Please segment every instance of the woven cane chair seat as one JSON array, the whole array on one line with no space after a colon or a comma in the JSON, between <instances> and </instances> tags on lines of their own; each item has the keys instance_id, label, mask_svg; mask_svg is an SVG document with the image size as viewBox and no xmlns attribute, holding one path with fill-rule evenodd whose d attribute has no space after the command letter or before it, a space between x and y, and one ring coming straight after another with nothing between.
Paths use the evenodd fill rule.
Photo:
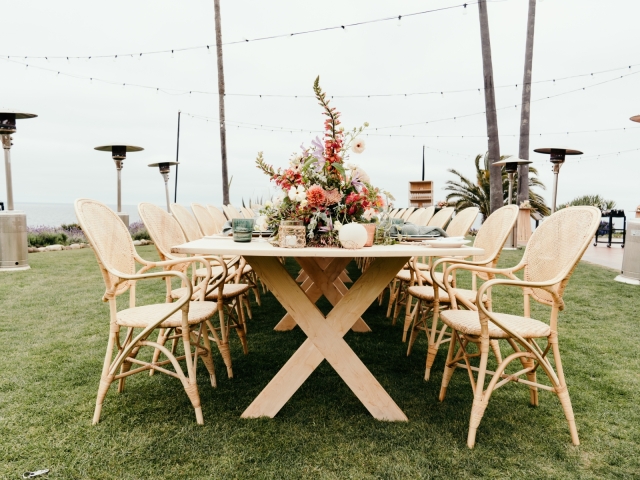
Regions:
<instances>
[{"instance_id":1,"label":"woven cane chair seat","mask_svg":"<svg viewBox=\"0 0 640 480\"><path fill-rule=\"evenodd\" d=\"M430 286L410 286L407 292L414 297L431 302L435 300L434 287ZM471 303L475 303L477 298L477 291L466 289L455 288L454 291L458 297L467 300ZM446 290L439 289L439 301L442 303L450 303L449 296ZM487 302L487 296L483 295L482 301Z\"/></svg>"},{"instance_id":2,"label":"woven cane chair seat","mask_svg":"<svg viewBox=\"0 0 640 480\"><path fill-rule=\"evenodd\" d=\"M398 272L396 279L403 282L410 282L411 276L409 269L405 269ZM425 270L421 270L420 274L422 275L423 281L427 281L431 284L431 278L430 273L426 268ZM441 282L443 282L443 272L436 272L436 278ZM449 282L453 281L452 280L452 276L450 274L449 278Z\"/></svg>"},{"instance_id":3,"label":"woven cane chair seat","mask_svg":"<svg viewBox=\"0 0 640 480\"><path fill-rule=\"evenodd\" d=\"M223 289L223 299L227 299L236 297L247 292L250 288L250 286L246 284L224 284ZM171 295L172 299L177 299L186 294L187 290L186 287L176 289L172 290ZM217 301L219 297L219 289L215 289L206 295L206 300L211 301Z\"/></svg>"},{"instance_id":4,"label":"woven cane chair seat","mask_svg":"<svg viewBox=\"0 0 640 480\"><path fill-rule=\"evenodd\" d=\"M212 265L211 268L211 274L212 278L216 278L221 274L223 273L223 268L220 266ZM196 269L196 276L199 277L205 277L207 274L207 269L205 268L198 268L200 269Z\"/></svg>"},{"instance_id":5,"label":"woven cane chair seat","mask_svg":"<svg viewBox=\"0 0 640 480\"><path fill-rule=\"evenodd\" d=\"M163 316L175 308L174 304L166 303L161 304L148 305L126 309L117 313L117 324L124 327L143 328L155 323L159 317ZM217 307L215 302L190 302L189 306L188 321L189 325L193 325L198 324L212 317L216 311ZM182 326L182 311L178 310L161 323L157 328L173 328ZM185 288L183 294L187 293Z\"/></svg>"},{"instance_id":6,"label":"woven cane chair seat","mask_svg":"<svg viewBox=\"0 0 640 480\"><path fill-rule=\"evenodd\" d=\"M543 322L530 318L507 314L497 313L493 313L493 316L509 330L519 335L523 338L541 338L550 336L550 329L549 325ZM439 313L443 322L460 333L467 335L480 336L481 332L481 327L478 317L478 312L465 310L446 310ZM490 320L488 324L490 338L501 339L511 338L511 336L492 322Z\"/></svg>"}]
</instances>

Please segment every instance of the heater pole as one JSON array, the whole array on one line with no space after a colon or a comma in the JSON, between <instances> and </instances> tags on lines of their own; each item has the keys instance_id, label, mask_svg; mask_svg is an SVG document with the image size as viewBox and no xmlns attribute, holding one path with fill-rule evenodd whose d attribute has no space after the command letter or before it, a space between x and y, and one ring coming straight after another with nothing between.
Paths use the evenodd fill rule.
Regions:
<instances>
[{"instance_id":1,"label":"heater pole","mask_svg":"<svg viewBox=\"0 0 640 480\"><path fill-rule=\"evenodd\" d=\"M5 171L6 182L7 200L7 208L10 212L14 210L13 198L12 185L11 162L10 152L11 142L11 136L7 134L8 135L2 135L2 142L4 151Z\"/></svg>"},{"instance_id":2,"label":"heater pole","mask_svg":"<svg viewBox=\"0 0 640 480\"><path fill-rule=\"evenodd\" d=\"M174 203L177 203L177 195L178 173L179 152L180 130L180 125L181 111L178 111L178 115L177 138L176 161L175 177L174 198ZM166 202L169 204L169 201ZM168 196L168 190L167 193Z\"/></svg>"}]
</instances>

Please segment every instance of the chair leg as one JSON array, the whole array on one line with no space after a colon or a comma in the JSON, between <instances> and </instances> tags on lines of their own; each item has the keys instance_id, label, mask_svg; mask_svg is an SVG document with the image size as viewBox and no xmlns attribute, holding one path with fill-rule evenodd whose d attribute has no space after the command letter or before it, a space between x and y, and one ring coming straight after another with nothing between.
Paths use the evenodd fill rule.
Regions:
<instances>
[{"instance_id":1,"label":"chair leg","mask_svg":"<svg viewBox=\"0 0 640 480\"><path fill-rule=\"evenodd\" d=\"M228 378L233 378L232 362L230 352L228 340L228 326L225 320L224 306L222 301L218 301L218 312L220 323L220 331L221 337L218 343L218 348L225 364L226 368L227 368Z\"/></svg>"},{"instance_id":2,"label":"chair leg","mask_svg":"<svg viewBox=\"0 0 640 480\"><path fill-rule=\"evenodd\" d=\"M428 347L426 363L425 375L424 379L428 381L430 377L430 371L433 365L436 356L442 341L442 339L447 328L447 326L443 324L439 337L435 337L439 330L437 329L440 307L439 302L435 301L433 307L432 326L427 336L428 338ZM451 360L447 360L448 363Z\"/></svg>"},{"instance_id":3,"label":"chair leg","mask_svg":"<svg viewBox=\"0 0 640 480\"><path fill-rule=\"evenodd\" d=\"M112 324L101 375L92 424L94 425L98 423L100 418L103 402L109 388L114 379L114 375L109 373L109 371L112 359L115 342L119 329L117 326Z\"/></svg>"},{"instance_id":4,"label":"chair leg","mask_svg":"<svg viewBox=\"0 0 640 480\"><path fill-rule=\"evenodd\" d=\"M248 346L246 336L246 324L243 311L242 306L241 296L236 298L235 306L234 306L237 316L237 322L236 331L242 345L244 354L248 354Z\"/></svg>"},{"instance_id":5,"label":"chair leg","mask_svg":"<svg viewBox=\"0 0 640 480\"><path fill-rule=\"evenodd\" d=\"M569 426L572 443L576 446L580 444L571 402L568 391L564 375L562 363L558 345L557 334L552 334L548 341L552 344L552 348L559 384L560 385L555 386L555 392L559 399Z\"/></svg>"},{"instance_id":6,"label":"chair leg","mask_svg":"<svg viewBox=\"0 0 640 480\"><path fill-rule=\"evenodd\" d=\"M406 343L407 333L412 322L414 315L413 316L411 310L413 298L407 291L405 298L405 317L403 329L402 341ZM419 305L419 299L418 302Z\"/></svg>"},{"instance_id":7,"label":"chair leg","mask_svg":"<svg viewBox=\"0 0 640 480\"><path fill-rule=\"evenodd\" d=\"M386 317L389 318L391 317L391 313L397 292L397 282L395 279L390 282L389 287L389 293L390 291L387 310ZM395 325L395 318L392 322L392 325Z\"/></svg>"},{"instance_id":8,"label":"chair leg","mask_svg":"<svg viewBox=\"0 0 640 480\"><path fill-rule=\"evenodd\" d=\"M569 395L566 384L555 388L555 392L559 399L569 426L572 443L577 446L580 445L577 429L573 412L572 407L571 401Z\"/></svg>"},{"instance_id":9,"label":"chair leg","mask_svg":"<svg viewBox=\"0 0 640 480\"><path fill-rule=\"evenodd\" d=\"M181 376L181 380L185 390L191 402L195 412L197 424L202 425L204 424L199 394L196 381L196 367L193 362L191 354L191 333L189 327L183 328L181 334L183 342L184 352L188 375L187 377ZM183 310L183 326L187 323L188 310Z\"/></svg>"},{"instance_id":10,"label":"chair leg","mask_svg":"<svg viewBox=\"0 0 640 480\"><path fill-rule=\"evenodd\" d=\"M492 339L490 342L491 349L492 349L496 358L496 360L498 364L502 363L502 359L501 352L499 344L499 341L496 339Z\"/></svg>"},{"instance_id":11,"label":"chair leg","mask_svg":"<svg viewBox=\"0 0 640 480\"><path fill-rule=\"evenodd\" d=\"M441 386L439 397L439 401L443 402L446 395L446 392L449 382L456 367L454 361L453 361L455 353L456 342L458 338L457 332L452 332L451 340L449 346L445 367L443 374ZM429 373L425 372L425 380L428 380L428 374Z\"/></svg>"},{"instance_id":12,"label":"chair leg","mask_svg":"<svg viewBox=\"0 0 640 480\"><path fill-rule=\"evenodd\" d=\"M412 348L419 333L418 323L419 324L421 320L418 320L424 316L424 314L422 311L422 299L418 298L415 306L411 315L411 329L408 342L407 352L407 356L411 355ZM406 317L405 320L406 323Z\"/></svg>"},{"instance_id":13,"label":"chair leg","mask_svg":"<svg viewBox=\"0 0 640 480\"><path fill-rule=\"evenodd\" d=\"M474 398L471 411L469 428L467 440L467 447L474 448L477 430L486 409L490 395L490 391L485 393L484 386L488 357L489 347L489 338L481 339L479 344L480 352L480 363L475 387Z\"/></svg>"},{"instance_id":14,"label":"chair leg","mask_svg":"<svg viewBox=\"0 0 640 480\"><path fill-rule=\"evenodd\" d=\"M474 398L472 406L469 430L467 440L467 446L472 449L475 445L475 441L478 427L480 423L485 411L489 401L483 398L479 399Z\"/></svg>"},{"instance_id":15,"label":"chair leg","mask_svg":"<svg viewBox=\"0 0 640 480\"><path fill-rule=\"evenodd\" d=\"M241 303L244 304L248 318L252 320L252 311L250 303L250 299L248 293L247 295L243 294Z\"/></svg>"},{"instance_id":16,"label":"chair leg","mask_svg":"<svg viewBox=\"0 0 640 480\"><path fill-rule=\"evenodd\" d=\"M209 336L208 327L206 323L201 324L201 335L203 342L205 351L206 349L205 355L201 355L202 360L209 373L211 385L213 388L217 387L217 381L215 373L215 369Z\"/></svg>"}]
</instances>

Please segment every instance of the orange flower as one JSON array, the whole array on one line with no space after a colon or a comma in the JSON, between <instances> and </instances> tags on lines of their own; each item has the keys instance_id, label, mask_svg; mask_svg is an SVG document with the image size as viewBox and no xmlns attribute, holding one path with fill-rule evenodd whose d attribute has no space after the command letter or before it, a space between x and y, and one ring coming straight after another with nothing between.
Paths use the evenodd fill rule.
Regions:
<instances>
[{"instance_id":1,"label":"orange flower","mask_svg":"<svg viewBox=\"0 0 640 480\"><path fill-rule=\"evenodd\" d=\"M315 206L321 205L325 203L326 197L326 193L322 187L318 185L315 185L310 187L307 191L307 199L310 205Z\"/></svg>"}]
</instances>

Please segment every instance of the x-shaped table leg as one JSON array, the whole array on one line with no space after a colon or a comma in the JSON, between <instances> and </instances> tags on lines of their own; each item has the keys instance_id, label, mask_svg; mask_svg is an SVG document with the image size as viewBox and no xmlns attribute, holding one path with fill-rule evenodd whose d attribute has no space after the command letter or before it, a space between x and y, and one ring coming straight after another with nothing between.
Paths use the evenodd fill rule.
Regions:
<instances>
[{"instance_id":1,"label":"x-shaped table leg","mask_svg":"<svg viewBox=\"0 0 640 480\"><path fill-rule=\"evenodd\" d=\"M294 354L245 411L241 417L250 418L265 416L274 417L278 412L323 360L327 360L367 409L376 419L391 421L407 421L407 418L342 337L350 328L409 259L404 257L377 258L333 309L325 319L311 299L307 297L281 264L273 257L245 257L285 309L289 312L308 338Z\"/></svg>"},{"instance_id":2,"label":"x-shaped table leg","mask_svg":"<svg viewBox=\"0 0 640 480\"><path fill-rule=\"evenodd\" d=\"M323 294L328 300L335 307L348 290L341 279L345 267L352 260L349 258L326 258L306 257L304 258L296 258L307 277L301 286L302 289L313 303L317 302ZM276 326L273 330L280 331L287 331L293 329L297 324L290 313L287 313ZM362 333L372 331L361 317L357 321L352 327L353 331Z\"/></svg>"}]
</instances>

